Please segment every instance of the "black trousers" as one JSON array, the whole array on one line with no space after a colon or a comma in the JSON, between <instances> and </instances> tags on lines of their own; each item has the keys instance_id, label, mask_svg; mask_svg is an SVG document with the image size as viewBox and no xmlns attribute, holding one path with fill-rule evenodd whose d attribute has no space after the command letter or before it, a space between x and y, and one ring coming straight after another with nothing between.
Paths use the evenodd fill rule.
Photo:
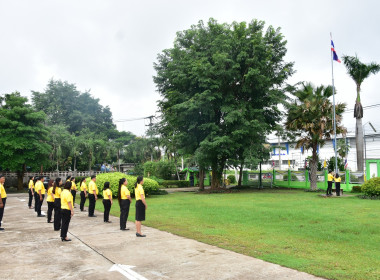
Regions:
<instances>
[{"instance_id":1,"label":"black trousers","mask_svg":"<svg viewBox=\"0 0 380 280\"><path fill-rule=\"evenodd\" d=\"M332 193L332 181L328 181L328 185L326 193L326 195L331 195Z\"/></svg>"},{"instance_id":2,"label":"black trousers","mask_svg":"<svg viewBox=\"0 0 380 280\"><path fill-rule=\"evenodd\" d=\"M29 196L28 206L31 207L32 205L33 196L32 191L31 189L28 190Z\"/></svg>"},{"instance_id":3,"label":"black trousers","mask_svg":"<svg viewBox=\"0 0 380 280\"><path fill-rule=\"evenodd\" d=\"M76 190L71 190L71 193L73 197L73 205L72 205L74 208L76 195Z\"/></svg>"},{"instance_id":4,"label":"black trousers","mask_svg":"<svg viewBox=\"0 0 380 280\"><path fill-rule=\"evenodd\" d=\"M109 215L111 207L111 201L108 199L103 199L104 211L104 222L107 222L109 219Z\"/></svg>"},{"instance_id":5,"label":"black trousers","mask_svg":"<svg viewBox=\"0 0 380 280\"><path fill-rule=\"evenodd\" d=\"M80 210L82 211L84 210L84 206L86 199L86 197L84 191L81 191L80 194L81 199L80 202Z\"/></svg>"},{"instance_id":6,"label":"black trousers","mask_svg":"<svg viewBox=\"0 0 380 280\"><path fill-rule=\"evenodd\" d=\"M36 211L34 212L37 212L39 197L38 193L36 191L35 190L34 194L35 206L34 210Z\"/></svg>"},{"instance_id":7,"label":"black trousers","mask_svg":"<svg viewBox=\"0 0 380 280\"><path fill-rule=\"evenodd\" d=\"M41 214L41 208L43 203L44 197L44 195L42 195L42 200L40 200L40 197L38 193L36 197L35 195L36 202L35 200L35 207L37 208L36 211L38 216L42 215Z\"/></svg>"},{"instance_id":8,"label":"black trousers","mask_svg":"<svg viewBox=\"0 0 380 280\"><path fill-rule=\"evenodd\" d=\"M47 221L50 222L52 218L52 214L54 207L54 202L47 202L48 206L47 217Z\"/></svg>"},{"instance_id":9,"label":"black trousers","mask_svg":"<svg viewBox=\"0 0 380 280\"><path fill-rule=\"evenodd\" d=\"M65 238L67 237L67 233L68 231L69 225L71 218L71 211L66 209L61 209L62 224L61 231L61 238Z\"/></svg>"},{"instance_id":10,"label":"black trousers","mask_svg":"<svg viewBox=\"0 0 380 280\"><path fill-rule=\"evenodd\" d=\"M56 198L54 202L54 230L58 230L57 231L61 229L61 200L60 198Z\"/></svg>"},{"instance_id":11,"label":"black trousers","mask_svg":"<svg viewBox=\"0 0 380 280\"><path fill-rule=\"evenodd\" d=\"M4 212L6 201L7 198L2 198L3 206L3 208L0 208L0 228L1 226L2 220Z\"/></svg>"},{"instance_id":12,"label":"black trousers","mask_svg":"<svg viewBox=\"0 0 380 280\"><path fill-rule=\"evenodd\" d=\"M126 229L126 225L129 213L130 206L130 202L129 199L123 199L121 200L120 201L120 229Z\"/></svg>"},{"instance_id":13,"label":"black trousers","mask_svg":"<svg viewBox=\"0 0 380 280\"><path fill-rule=\"evenodd\" d=\"M89 194L89 214L87 215L92 216L94 215L95 205L96 204L95 195L93 194Z\"/></svg>"},{"instance_id":14,"label":"black trousers","mask_svg":"<svg viewBox=\"0 0 380 280\"><path fill-rule=\"evenodd\" d=\"M335 184L336 192L336 196L340 196L340 182L336 182Z\"/></svg>"}]
</instances>

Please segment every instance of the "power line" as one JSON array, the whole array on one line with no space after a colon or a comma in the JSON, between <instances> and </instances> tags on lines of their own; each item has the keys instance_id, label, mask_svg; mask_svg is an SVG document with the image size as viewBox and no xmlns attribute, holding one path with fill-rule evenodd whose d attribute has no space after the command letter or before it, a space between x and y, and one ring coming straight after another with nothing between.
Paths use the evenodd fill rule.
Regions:
<instances>
[{"instance_id":1,"label":"power line","mask_svg":"<svg viewBox=\"0 0 380 280\"><path fill-rule=\"evenodd\" d=\"M374 104L372 105L364 106L363 109L370 109L375 108L380 106L380 104ZM354 109L349 109L344 112L345 113L349 113L354 112Z\"/></svg>"},{"instance_id":2,"label":"power line","mask_svg":"<svg viewBox=\"0 0 380 280\"><path fill-rule=\"evenodd\" d=\"M150 119L154 117L155 116L147 116L149 117L134 118L128 119L124 119L116 120L113 122L124 122L135 121L139 120Z\"/></svg>"}]
</instances>

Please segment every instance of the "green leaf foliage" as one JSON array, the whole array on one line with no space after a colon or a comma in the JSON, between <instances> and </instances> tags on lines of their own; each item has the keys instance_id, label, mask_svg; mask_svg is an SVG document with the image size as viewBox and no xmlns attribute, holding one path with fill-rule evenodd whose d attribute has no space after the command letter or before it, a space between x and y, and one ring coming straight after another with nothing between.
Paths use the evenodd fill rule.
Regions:
<instances>
[{"instance_id":1,"label":"green leaf foliage","mask_svg":"<svg viewBox=\"0 0 380 280\"><path fill-rule=\"evenodd\" d=\"M176 170L175 164L172 162L167 161L163 161L153 162L149 161L145 163L144 164L144 176L148 177L153 176L157 177L161 179L168 180L172 179L172 175L175 174Z\"/></svg>"},{"instance_id":2,"label":"green leaf foliage","mask_svg":"<svg viewBox=\"0 0 380 280\"><path fill-rule=\"evenodd\" d=\"M376 178L372 178L364 183L361 187L361 191L366 195L371 197L374 196L380 197L380 177L374 177Z\"/></svg>"}]
</instances>

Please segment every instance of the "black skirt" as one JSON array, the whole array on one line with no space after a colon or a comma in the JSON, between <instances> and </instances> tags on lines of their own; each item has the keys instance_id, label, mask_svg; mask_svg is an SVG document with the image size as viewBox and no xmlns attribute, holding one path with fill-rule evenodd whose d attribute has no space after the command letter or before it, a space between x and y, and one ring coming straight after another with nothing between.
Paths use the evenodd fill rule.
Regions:
<instances>
[{"instance_id":1,"label":"black skirt","mask_svg":"<svg viewBox=\"0 0 380 280\"><path fill-rule=\"evenodd\" d=\"M135 220L138 221L145 221L145 206L142 200L137 200L135 205L136 209Z\"/></svg>"}]
</instances>

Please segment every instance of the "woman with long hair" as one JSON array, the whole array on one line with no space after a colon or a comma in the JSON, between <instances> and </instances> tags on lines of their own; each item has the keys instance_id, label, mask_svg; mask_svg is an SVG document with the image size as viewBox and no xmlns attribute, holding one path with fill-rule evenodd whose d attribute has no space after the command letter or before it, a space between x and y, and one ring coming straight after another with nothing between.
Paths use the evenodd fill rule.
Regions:
<instances>
[{"instance_id":1,"label":"woman with long hair","mask_svg":"<svg viewBox=\"0 0 380 280\"><path fill-rule=\"evenodd\" d=\"M136 228L136 236L139 237L143 237L147 236L141 233L141 222L145 220L145 214L147 207L147 205L145 199L145 195L143 187L144 180L143 182L143 176L138 176L135 185L135 190L136 206L135 204L136 210L135 218Z\"/></svg>"},{"instance_id":2,"label":"woman with long hair","mask_svg":"<svg viewBox=\"0 0 380 280\"><path fill-rule=\"evenodd\" d=\"M110 188L110 184L109 182L105 182L104 184L103 191L103 196L104 214L104 222L109 223L111 223L111 221L109 221L109 215L111 207L113 203L112 198L112 192Z\"/></svg>"},{"instance_id":3,"label":"woman with long hair","mask_svg":"<svg viewBox=\"0 0 380 280\"><path fill-rule=\"evenodd\" d=\"M87 178L83 177L80 182L80 198L81 196L80 205L80 211L84 212L84 206L87 196L87 188L86 179Z\"/></svg>"},{"instance_id":4,"label":"woman with long hair","mask_svg":"<svg viewBox=\"0 0 380 280\"><path fill-rule=\"evenodd\" d=\"M341 178L337 172L335 175L334 182L335 180L336 196L340 196L340 190Z\"/></svg>"},{"instance_id":5,"label":"woman with long hair","mask_svg":"<svg viewBox=\"0 0 380 280\"><path fill-rule=\"evenodd\" d=\"M61 188L62 182L61 178L56 178L55 182L54 183L52 193L53 191L55 199L54 202L54 229L55 231L59 231L61 228Z\"/></svg>"},{"instance_id":6,"label":"woman with long hair","mask_svg":"<svg viewBox=\"0 0 380 280\"><path fill-rule=\"evenodd\" d=\"M119 179L118 197L119 204L120 208L120 230L129 230L126 226L127 221L129 213L130 206L131 200L130 192L127 186L128 182L126 178Z\"/></svg>"},{"instance_id":7,"label":"woman with long hair","mask_svg":"<svg viewBox=\"0 0 380 280\"><path fill-rule=\"evenodd\" d=\"M54 180L49 180L48 184L47 197L48 210L47 215L47 221L48 223L52 223L52 214L54 207L55 196L53 190L53 188Z\"/></svg>"},{"instance_id":8,"label":"woman with long hair","mask_svg":"<svg viewBox=\"0 0 380 280\"><path fill-rule=\"evenodd\" d=\"M31 176L29 179L28 188L29 198L28 205L29 209L33 209L32 204L32 202L34 194L34 176Z\"/></svg>"},{"instance_id":9,"label":"woman with long hair","mask_svg":"<svg viewBox=\"0 0 380 280\"><path fill-rule=\"evenodd\" d=\"M72 186L71 181L67 181L64 186L64 189L61 194L61 209L62 223L61 232L60 236L62 241L70 241L72 240L67 238L67 234L71 218L74 214L73 205L73 197L70 190Z\"/></svg>"}]
</instances>

